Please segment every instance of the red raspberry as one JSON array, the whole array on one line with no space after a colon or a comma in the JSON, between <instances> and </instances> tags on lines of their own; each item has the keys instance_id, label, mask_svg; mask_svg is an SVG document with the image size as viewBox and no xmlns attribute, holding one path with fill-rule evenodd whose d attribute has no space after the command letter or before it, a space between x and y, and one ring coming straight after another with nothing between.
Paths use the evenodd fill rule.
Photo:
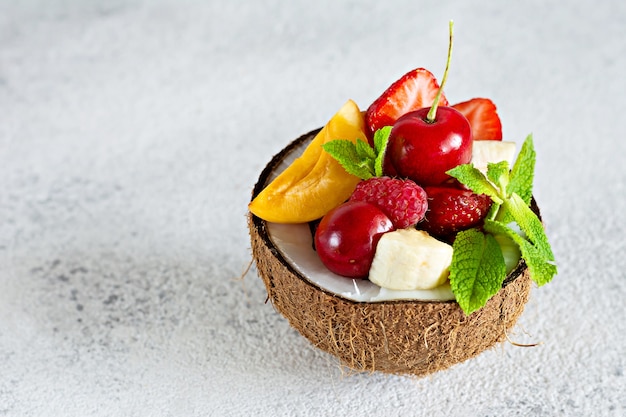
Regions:
<instances>
[{"instance_id":1,"label":"red raspberry","mask_svg":"<svg viewBox=\"0 0 626 417\"><path fill-rule=\"evenodd\" d=\"M376 206L388 216L397 229L402 229L416 224L423 218L428 206L426 193L424 189L411 180L386 177L375 177L359 182L349 200L365 201Z\"/></svg>"}]
</instances>

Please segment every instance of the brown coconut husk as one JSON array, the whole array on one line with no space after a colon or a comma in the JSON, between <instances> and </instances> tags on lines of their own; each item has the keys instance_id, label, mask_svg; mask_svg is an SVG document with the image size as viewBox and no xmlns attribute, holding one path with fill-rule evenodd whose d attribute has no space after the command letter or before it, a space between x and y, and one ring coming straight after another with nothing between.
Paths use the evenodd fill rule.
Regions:
<instances>
[{"instance_id":1,"label":"brown coconut husk","mask_svg":"<svg viewBox=\"0 0 626 417\"><path fill-rule=\"evenodd\" d=\"M302 276L283 257L270 239L264 221L250 213L248 219L253 255L259 273L265 284L269 298L274 306L296 329L314 345L338 358L342 364L355 371L390 373L423 376L442 370L476 356L507 338L507 331L513 327L528 301L531 285L529 273L523 261L509 274L502 288L483 308L467 316L455 301L410 301L356 302L326 291ZM301 143L311 139L319 130L315 130L297 139L275 156L262 173L253 192L253 198L261 191L280 162Z\"/></svg>"}]
</instances>

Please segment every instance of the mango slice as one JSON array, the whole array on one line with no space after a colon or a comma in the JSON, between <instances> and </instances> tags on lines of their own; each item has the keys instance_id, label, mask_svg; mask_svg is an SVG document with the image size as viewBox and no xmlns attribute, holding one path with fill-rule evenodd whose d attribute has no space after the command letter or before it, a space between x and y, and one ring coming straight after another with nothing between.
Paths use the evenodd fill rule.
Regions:
<instances>
[{"instance_id":1,"label":"mango slice","mask_svg":"<svg viewBox=\"0 0 626 417\"><path fill-rule=\"evenodd\" d=\"M316 136L301 155L258 194L248 206L252 213L266 221L280 223L304 223L320 218L329 211L349 198L360 179L349 173L332 157L321 148L324 143L337 139L346 139L354 142L358 139L366 140L363 115L354 101L349 100L342 107L328 122Z\"/></svg>"}]
</instances>

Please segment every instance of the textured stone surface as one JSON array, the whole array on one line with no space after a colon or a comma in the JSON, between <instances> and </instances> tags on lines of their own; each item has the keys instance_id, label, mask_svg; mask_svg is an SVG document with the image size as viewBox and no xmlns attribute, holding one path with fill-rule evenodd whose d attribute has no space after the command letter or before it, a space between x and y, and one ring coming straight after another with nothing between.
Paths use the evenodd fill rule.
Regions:
<instances>
[{"instance_id":1,"label":"textured stone surface","mask_svg":"<svg viewBox=\"0 0 626 417\"><path fill-rule=\"evenodd\" d=\"M83 1L5 0L0 3L0 411L0 415L33 416L373 415L486 416L621 416L626 414L625 223L626 198L624 91L626 3L617 1L436 2L322 1ZM552 284L532 291L530 302L510 338L517 343L542 343L533 349L506 344L442 373L420 380L378 375L344 375L333 358L309 345L266 301L265 289L254 268L243 280L239 278L251 259L245 215L249 194L264 164L292 139L323 124L349 97L365 108L392 80L418 65L443 73L449 18L455 19L456 44L446 96L453 102L476 96L490 96L498 105L506 139L520 142L532 131L539 157L535 190L561 270Z\"/></svg>"}]
</instances>

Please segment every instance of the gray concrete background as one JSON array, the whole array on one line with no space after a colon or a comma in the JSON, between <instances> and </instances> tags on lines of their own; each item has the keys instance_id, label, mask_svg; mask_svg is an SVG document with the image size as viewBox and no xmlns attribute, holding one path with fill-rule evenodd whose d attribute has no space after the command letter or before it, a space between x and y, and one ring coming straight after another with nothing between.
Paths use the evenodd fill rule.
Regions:
<instances>
[{"instance_id":1,"label":"gray concrete background","mask_svg":"<svg viewBox=\"0 0 626 417\"><path fill-rule=\"evenodd\" d=\"M316 416L320 415L455 416L626 416L625 224L626 198L624 93L626 2L597 0L500 2L480 1L176 1L168 0L58 1L0 1L0 416ZM238 279L251 259L245 216L249 194L264 164L293 138L322 124L350 97L364 109L394 80L412 68L424 66L440 76L445 63L448 19L455 19L456 43L446 96L453 102L477 96L491 97L498 106L506 139L519 142L533 132L538 155L535 189L561 271L550 285L533 290L530 302L511 339L541 345L529 349L506 343L466 363L424 379L344 374L333 358L311 347L265 300L266 292L254 269L242 280Z\"/></svg>"}]
</instances>

